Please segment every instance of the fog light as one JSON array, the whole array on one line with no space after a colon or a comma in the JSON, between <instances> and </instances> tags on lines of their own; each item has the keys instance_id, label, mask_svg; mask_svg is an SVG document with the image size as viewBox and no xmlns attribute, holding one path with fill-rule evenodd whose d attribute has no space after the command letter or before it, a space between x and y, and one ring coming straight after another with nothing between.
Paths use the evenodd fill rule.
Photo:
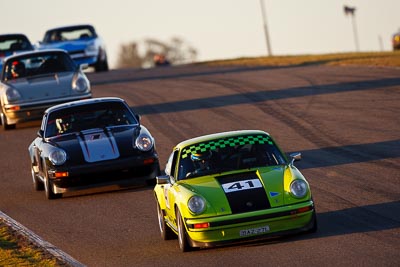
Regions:
<instances>
[{"instance_id":1,"label":"fog light","mask_svg":"<svg viewBox=\"0 0 400 267\"><path fill-rule=\"evenodd\" d=\"M194 229L200 229L209 228L209 223L196 223L198 224L194 224Z\"/></svg>"},{"instance_id":2,"label":"fog light","mask_svg":"<svg viewBox=\"0 0 400 267\"><path fill-rule=\"evenodd\" d=\"M143 160L143 164L147 165L145 164L151 164L155 162L155 159L153 158L148 158L150 159L145 159Z\"/></svg>"},{"instance_id":3,"label":"fog light","mask_svg":"<svg viewBox=\"0 0 400 267\"><path fill-rule=\"evenodd\" d=\"M7 110L14 111L19 111L20 110L20 106L13 106L8 108L7 109Z\"/></svg>"},{"instance_id":4,"label":"fog light","mask_svg":"<svg viewBox=\"0 0 400 267\"><path fill-rule=\"evenodd\" d=\"M54 174L55 178L61 178L68 177L69 175L69 173L67 172L55 172Z\"/></svg>"}]
</instances>

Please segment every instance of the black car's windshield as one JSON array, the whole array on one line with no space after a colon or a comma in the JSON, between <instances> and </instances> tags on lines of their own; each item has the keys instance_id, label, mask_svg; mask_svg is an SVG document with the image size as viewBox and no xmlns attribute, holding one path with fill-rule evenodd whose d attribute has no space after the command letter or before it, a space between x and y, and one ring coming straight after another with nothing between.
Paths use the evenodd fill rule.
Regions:
<instances>
[{"instance_id":1,"label":"black car's windshield","mask_svg":"<svg viewBox=\"0 0 400 267\"><path fill-rule=\"evenodd\" d=\"M269 136L260 134L261 135L244 135L213 140L191 145L182 149L179 164L179 168L178 179L185 179L189 178L235 170L286 164L285 158Z\"/></svg>"},{"instance_id":2,"label":"black car's windshield","mask_svg":"<svg viewBox=\"0 0 400 267\"><path fill-rule=\"evenodd\" d=\"M62 52L45 52L41 53L30 53L26 55L22 55L11 59L6 62L4 70L4 80L13 80L21 78L27 78L39 75L53 74L57 72L72 72L76 70L77 66L70 58L66 53Z\"/></svg>"},{"instance_id":3,"label":"black car's windshield","mask_svg":"<svg viewBox=\"0 0 400 267\"><path fill-rule=\"evenodd\" d=\"M45 137L50 137L65 134L83 131L88 129L109 127L134 124L137 124L137 120L127 107L122 102L118 102L105 102L89 104L80 106L67 108L52 112L48 117L45 132Z\"/></svg>"}]
</instances>

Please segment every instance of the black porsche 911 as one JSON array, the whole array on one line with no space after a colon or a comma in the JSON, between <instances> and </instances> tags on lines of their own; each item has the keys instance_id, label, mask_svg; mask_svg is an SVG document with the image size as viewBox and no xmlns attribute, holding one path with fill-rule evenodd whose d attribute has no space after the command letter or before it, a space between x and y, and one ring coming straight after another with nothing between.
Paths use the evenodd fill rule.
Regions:
<instances>
[{"instance_id":1,"label":"black porsche 911","mask_svg":"<svg viewBox=\"0 0 400 267\"><path fill-rule=\"evenodd\" d=\"M41 127L35 139L29 146L29 151L33 183L35 190L45 190L47 199L61 198L63 193L98 186L113 185L128 186L133 183L152 182L160 172L158 155L156 151L154 139L150 133L140 122L140 116L134 113L123 99L112 97L106 97L70 102L54 106L46 110L43 116Z\"/></svg>"}]
</instances>

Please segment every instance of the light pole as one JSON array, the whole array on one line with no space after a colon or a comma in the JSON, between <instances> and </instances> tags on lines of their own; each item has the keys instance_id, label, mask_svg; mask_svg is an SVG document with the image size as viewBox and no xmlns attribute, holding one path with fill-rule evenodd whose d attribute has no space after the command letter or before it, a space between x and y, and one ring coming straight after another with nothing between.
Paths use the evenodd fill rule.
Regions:
<instances>
[{"instance_id":1,"label":"light pole","mask_svg":"<svg viewBox=\"0 0 400 267\"><path fill-rule=\"evenodd\" d=\"M260 0L261 9L263 21L264 27L264 31L266 42L267 49L268 53L268 56L272 56L271 45L270 45L268 29L267 24L266 14L265 9L264 0Z\"/></svg>"},{"instance_id":2,"label":"light pole","mask_svg":"<svg viewBox=\"0 0 400 267\"><path fill-rule=\"evenodd\" d=\"M344 6L344 11L345 15L351 15L352 19L353 30L355 43L357 53L358 51L359 53L359 46L357 30L356 22L355 17L355 12L356 8L354 7Z\"/></svg>"}]
</instances>

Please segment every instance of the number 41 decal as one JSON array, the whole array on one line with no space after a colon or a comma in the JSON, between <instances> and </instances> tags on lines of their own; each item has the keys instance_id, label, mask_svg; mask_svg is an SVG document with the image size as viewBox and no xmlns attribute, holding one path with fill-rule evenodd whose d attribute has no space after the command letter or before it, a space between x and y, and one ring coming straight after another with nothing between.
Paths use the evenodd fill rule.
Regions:
<instances>
[{"instance_id":1,"label":"number 41 decal","mask_svg":"<svg viewBox=\"0 0 400 267\"><path fill-rule=\"evenodd\" d=\"M222 185L223 188L225 193L229 193L244 190L249 190L262 187L262 185L259 179L252 179L250 180L246 180L229 183L223 184Z\"/></svg>"}]
</instances>

